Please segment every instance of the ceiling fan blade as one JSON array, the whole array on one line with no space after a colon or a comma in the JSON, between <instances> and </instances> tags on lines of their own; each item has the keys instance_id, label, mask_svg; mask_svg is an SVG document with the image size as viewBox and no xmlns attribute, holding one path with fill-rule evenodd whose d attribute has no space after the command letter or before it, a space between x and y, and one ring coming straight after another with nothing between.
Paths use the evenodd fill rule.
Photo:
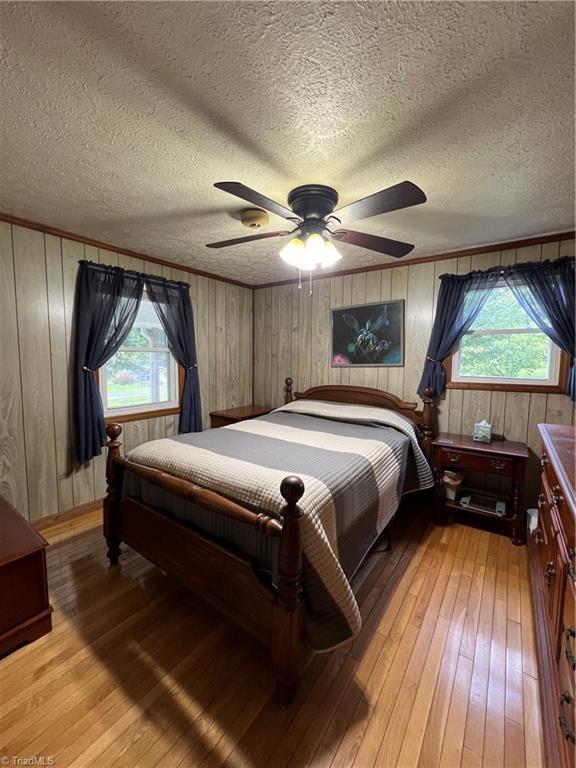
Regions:
<instances>
[{"instance_id":1,"label":"ceiling fan blade","mask_svg":"<svg viewBox=\"0 0 576 768\"><path fill-rule=\"evenodd\" d=\"M333 215L341 221L350 221L362 219L419 204L426 202L427 198L423 191L411 182L405 181L364 198L334 211Z\"/></svg>"},{"instance_id":2,"label":"ceiling fan blade","mask_svg":"<svg viewBox=\"0 0 576 768\"><path fill-rule=\"evenodd\" d=\"M291 234L291 231L273 231L227 240L206 244L206 247L213 248L222 248L226 247L263 239L277 237Z\"/></svg>"},{"instance_id":3,"label":"ceiling fan blade","mask_svg":"<svg viewBox=\"0 0 576 768\"><path fill-rule=\"evenodd\" d=\"M339 241L368 249L397 258L401 258L411 252L415 246L414 245L366 233L343 229L334 232L334 237Z\"/></svg>"},{"instance_id":4,"label":"ceiling fan blade","mask_svg":"<svg viewBox=\"0 0 576 768\"><path fill-rule=\"evenodd\" d=\"M300 220L291 210L279 204L258 192L238 182L219 182L214 184L216 188L220 189L251 203L256 206L264 209L284 218Z\"/></svg>"}]
</instances>

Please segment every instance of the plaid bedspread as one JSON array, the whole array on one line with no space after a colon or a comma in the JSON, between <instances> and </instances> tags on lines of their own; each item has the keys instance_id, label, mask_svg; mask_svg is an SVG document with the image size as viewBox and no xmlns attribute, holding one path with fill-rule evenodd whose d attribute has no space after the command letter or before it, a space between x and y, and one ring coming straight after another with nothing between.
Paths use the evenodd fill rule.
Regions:
<instances>
[{"instance_id":1,"label":"plaid bedspread","mask_svg":"<svg viewBox=\"0 0 576 768\"><path fill-rule=\"evenodd\" d=\"M288 404L266 416L214 430L151 441L136 448L128 455L131 461L162 470L218 492L253 510L279 516L285 503L280 494L280 482L289 474L299 475L306 486L300 505L302 511L303 583L308 643L317 651L330 650L354 637L362 627L359 610L348 580L395 513L403 491L407 463L413 463L417 489L433 486L432 474L418 443L413 424L395 412L375 407L304 400Z\"/></svg>"}]
</instances>

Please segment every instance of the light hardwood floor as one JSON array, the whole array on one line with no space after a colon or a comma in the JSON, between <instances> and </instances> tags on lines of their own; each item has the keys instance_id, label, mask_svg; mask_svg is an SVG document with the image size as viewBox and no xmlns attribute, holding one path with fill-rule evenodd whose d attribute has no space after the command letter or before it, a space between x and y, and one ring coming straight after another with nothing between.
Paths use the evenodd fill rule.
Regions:
<instances>
[{"instance_id":1,"label":"light hardwood floor","mask_svg":"<svg viewBox=\"0 0 576 768\"><path fill-rule=\"evenodd\" d=\"M260 645L129 549L121 558L122 568L107 568L98 512L43 531L52 545L48 551L51 600L55 610L52 633L0 661L0 756L54 756L57 768L100 766L188 766L360 768L406 766L463 768L542 765L537 675L525 548L514 548L506 538L457 525L447 528L427 527L421 514L409 509L397 531L392 551L372 553L355 584L364 619L363 631L350 649L316 657L306 673L300 693L291 707L282 709L271 700L273 681L267 653Z\"/></svg>"}]
</instances>

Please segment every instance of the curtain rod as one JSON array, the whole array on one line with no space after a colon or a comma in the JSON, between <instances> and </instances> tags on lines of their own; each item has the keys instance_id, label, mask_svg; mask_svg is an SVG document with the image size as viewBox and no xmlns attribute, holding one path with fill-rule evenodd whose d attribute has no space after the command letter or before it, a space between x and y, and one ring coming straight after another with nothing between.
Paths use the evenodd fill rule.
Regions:
<instances>
[{"instance_id":1,"label":"curtain rod","mask_svg":"<svg viewBox=\"0 0 576 768\"><path fill-rule=\"evenodd\" d=\"M183 281L177 281L148 273L123 268L118 266L101 264L87 260L80 260L80 264L87 264L91 269L103 271L108 271L112 270L122 272L128 275L134 275L142 278L147 281L158 282L174 285L184 286L189 289L191 285Z\"/></svg>"},{"instance_id":2,"label":"curtain rod","mask_svg":"<svg viewBox=\"0 0 576 768\"><path fill-rule=\"evenodd\" d=\"M575 259L573 256L565 256L558 259L548 260L540 262L525 262L503 266L499 265L482 270L475 270L463 275L448 273L440 275L439 279L450 278L457 280L464 280L476 276L495 274L502 276L516 272L523 272L531 270L529 269L538 270L545 268L552 268L555 270L561 269L570 264L574 269Z\"/></svg>"}]
</instances>

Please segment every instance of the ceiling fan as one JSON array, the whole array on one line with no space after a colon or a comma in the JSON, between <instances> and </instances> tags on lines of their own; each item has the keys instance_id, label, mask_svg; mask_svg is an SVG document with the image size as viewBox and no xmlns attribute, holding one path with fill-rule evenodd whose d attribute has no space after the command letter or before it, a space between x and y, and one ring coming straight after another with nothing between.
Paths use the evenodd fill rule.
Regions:
<instances>
[{"instance_id":1,"label":"ceiling fan","mask_svg":"<svg viewBox=\"0 0 576 768\"><path fill-rule=\"evenodd\" d=\"M293 189L288 196L288 208L238 182L218 182L213 186L295 223L295 229L268 232L206 244L211 248L222 248L253 241L299 233L282 250L280 254L285 261L300 269L311 270L318 266L329 267L341 258L333 242L342 242L361 247L400 259L413 250L415 245L370 234L342 228L341 224L424 203L427 198L423 191L411 182L405 181L335 210L339 195L333 188L318 184L307 184Z\"/></svg>"}]
</instances>

